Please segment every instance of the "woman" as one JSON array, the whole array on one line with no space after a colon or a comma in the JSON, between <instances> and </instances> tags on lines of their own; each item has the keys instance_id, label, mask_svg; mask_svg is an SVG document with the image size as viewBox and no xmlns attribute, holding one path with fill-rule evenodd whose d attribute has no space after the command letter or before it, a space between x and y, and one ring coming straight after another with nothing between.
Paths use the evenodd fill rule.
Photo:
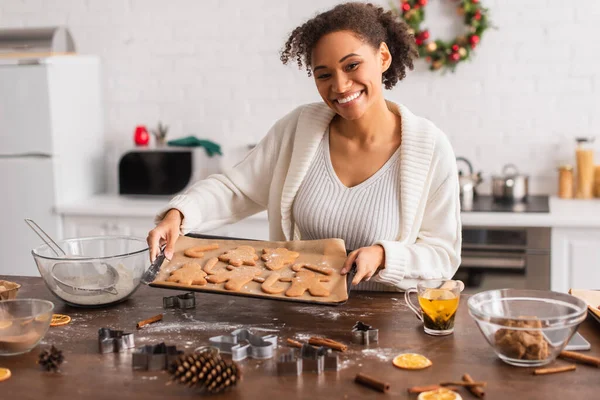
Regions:
<instances>
[{"instance_id":1,"label":"woman","mask_svg":"<svg viewBox=\"0 0 600 400\"><path fill-rule=\"evenodd\" d=\"M381 86L390 89L405 76L417 54L408 26L381 8L361 3L345 3L319 15L292 31L280 56L284 64L294 60L311 75L324 102L301 106L276 122L267 135L243 160L229 171L198 182L183 194L175 197L157 217L157 225L148 236L151 259L159 253L159 244L166 243L165 256L172 257L174 244L180 233L209 230L240 220L264 209L268 210L270 239L279 241L336 237L344 239L348 248L352 249L342 270L345 275L355 262L357 269L353 284L373 280L358 286L364 289L404 289L415 286L415 280L431 278L451 278L460 264L461 235L458 180L454 153L446 137L432 122L414 115L406 107L385 101Z\"/></svg>"}]
</instances>

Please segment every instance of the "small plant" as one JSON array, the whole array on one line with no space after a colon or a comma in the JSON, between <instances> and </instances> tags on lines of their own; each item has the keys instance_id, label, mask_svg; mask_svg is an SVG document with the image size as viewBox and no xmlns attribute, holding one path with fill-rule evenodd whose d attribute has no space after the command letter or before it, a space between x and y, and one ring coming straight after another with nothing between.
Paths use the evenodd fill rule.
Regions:
<instances>
[{"instance_id":1,"label":"small plant","mask_svg":"<svg viewBox=\"0 0 600 400\"><path fill-rule=\"evenodd\" d=\"M158 127L154 130L152 130L152 134L153 134L156 140L157 144L162 145L166 143L166 138L168 131L168 126L162 124L159 120Z\"/></svg>"}]
</instances>

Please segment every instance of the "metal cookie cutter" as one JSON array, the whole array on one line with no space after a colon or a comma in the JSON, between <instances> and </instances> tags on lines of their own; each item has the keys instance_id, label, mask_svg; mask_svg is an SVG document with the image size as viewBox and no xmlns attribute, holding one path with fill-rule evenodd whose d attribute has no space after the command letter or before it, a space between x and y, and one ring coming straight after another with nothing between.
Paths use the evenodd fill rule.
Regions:
<instances>
[{"instance_id":1,"label":"metal cookie cutter","mask_svg":"<svg viewBox=\"0 0 600 400\"><path fill-rule=\"evenodd\" d=\"M277 364L277 369L278 375L284 375L288 374L299 375L305 372L321 374L325 371L337 371L339 368L339 359L338 355L333 353L330 349L323 347L316 348L308 344L304 344L300 351L299 357L295 349L289 353L281 355Z\"/></svg>"},{"instance_id":2,"label":"metal cookie cutter","mask_svg":"<svg viewBox=\"0 0 600 400\"><path fill-rule=\"evenodd\" d=\"M216 355L220 353L220 351L218 348L211 346L199 346L201 347L197 347L194 351L195 354L199 354L208 353Z\"/></svg>"},{"instance_id":3,"label":"metal cookie cutter","mask_svg":"<svg viewBox=\"0 0 600 400\"><path fill-rule=\"evenodd\" d=\"M177 308L184 309L195 308L195 296L193 292L188 292L188 293L172 296L163 297L163 308Z\"/></svg>"},{"instance_id":4,"label":"metal cookie cutter","mask_svg":"<svg viewBox=\"0 0 600 400\"><path fill-rule=\"evenodd\" d=\"M209 339L210 345L217 348L223 353L232 353L232 361L241 361L248 357L256 359L268 359L273 357L273 350L277 348L277 335L270 335L262 337L251 333L248 329L239 329L234 331L229 335L213 337ZM248 342L243 345L242 342Z\"/></svg>"},{"instance_id":5,"label":"metal cookie cutter","mask_svg":"<svg viewBox=\"0 0 600 400\"><path fill-rule=\"evenodd\" d=\"M143 370L154 371L167 369L169 365L175 361L184 352L180 350L177 350L176 346L167 346L164 342L153 346L151 345L146 345L136 350L132 355L132 368L135 370Z\"/></svg>"},{"instance_id":6,"label":"metal cookie cutter","mask_svg":"<svg viewBox=\"0 0 600 400\"><path fill-rule=\"evenodd\" d=\"M378 329L373 329L372 326L363 323L359 321L353 326L352 333L352 342L364 345L369 345L370 343L374 343L378 342Z\"/></svg>"},{"instance_id":7,"label":"metal cookie cutter","mask_svg":"<svg viewBox=\"0 0 600 400\"><path fill-rule=\"evenodd\" d=\"M289 351L291 352L280 355L277 364L277 375L301 375L303 368L303 362L302 358L297 357L296 352L293 350Z\"/></svg>"},{"instance_id":8,"label":"metal cookie cutter","mask_svg":"<svg viewBox=\"0 0 600 400\"><path fill-rule=\"evenodd\" d=\"M127 349L134 348L135 346L133 333L125 333L120 330L113 330L109 328L100 328L98 332L99 353L121 352Z\"/></svg>"}]
</instances>

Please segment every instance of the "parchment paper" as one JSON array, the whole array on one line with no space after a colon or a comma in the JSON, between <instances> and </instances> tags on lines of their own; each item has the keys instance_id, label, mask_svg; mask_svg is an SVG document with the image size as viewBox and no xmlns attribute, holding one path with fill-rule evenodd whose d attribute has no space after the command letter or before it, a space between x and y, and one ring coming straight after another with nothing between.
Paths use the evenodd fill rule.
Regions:
<instances>
[{"instance_id":1,"label":"parchment paper","mask_svg":"<svg viewBox=\"0 0 600 400\"><path fill-rule=\"evenodd\" d=\"M183 236L176 242L174 255L172 260L163 262L159 272L150 286L174 289L268 298L272 299L335 305L347 301L348 297L346 278L339 273L343 266L346 256L344 241L340 239L331 239L304 241L274 242L268 241L228 240L199 239ZM224 290L224 283L218 284L208 283L202 286L196 285L187 285L166 281L170 274L184 264L190 262L197 262L203 267L208 259L222 255L226 251L243 245L254 247L259 258L256 262L256 266L264 270L260 276L266 278L272 272L266 268L261 258L264 248L277 248L281 247L301 253L299 257L291 264L277 271L284 277L293 277L295 272L290 269L292 265L298 263L305 263L326 265L334 270L329 282L321 282L330 291L330 295L326 297L312 297L308 291L299 297L287 297L284 292L279 294L266 294L261 289L261 284L257 282L250 282L239 291ZM205 252L204 258L187 258L183 253L186 249L201 245L214 244L219 244L219 249ZM219 271L226 268L227 263L220 261L212 271ZM282 285L287 289L292 283L278 282L277 286ZM315 273L324 277L325 275Z\"/></svg>"},{"instance_id":2,"label":"parchment paper","mask_svg":"<svg viewBox=\"0 0 600 400\"><path fill-rule=\"evenodd\" d=\"M600 319L600 309L598 308L600 305L600 291L596 290L588 290L574 289L570 289L569 292L572 295L579 298L584 301L588 304L588 310L596 315L596 317Z\"/></svg>"}]
</instances>

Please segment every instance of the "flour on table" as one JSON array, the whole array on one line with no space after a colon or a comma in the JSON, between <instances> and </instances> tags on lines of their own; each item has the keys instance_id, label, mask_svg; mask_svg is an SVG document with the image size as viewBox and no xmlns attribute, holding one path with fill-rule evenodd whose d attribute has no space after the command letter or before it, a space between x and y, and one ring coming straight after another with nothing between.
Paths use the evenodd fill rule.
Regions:
<instances>
[{"instance_id":1,"label":"flour on table","mask_svg":"<svg viewBox=\"0 0 600 400\"><path fill-rule=\"evenodd\" d=\"M372 312L364 312L360 314L352 309L349 309L341 311L326 309L322 307L297 307L293 309L296 313L297 312L323 318L330 320L337 320L341 317L348 317L360 319L372 315Z\"/></svg>"},{"instance_id":2,"label":"flour on table","mask_svg":"<svg viewBox=\"0 0 600 400\"><path fill-rule=\"evenodd\" d=\"M398 351L393 349L383 348L375 348L373 349L366 349L362 350L361 355L368 357L375 357L383 361L389 361L393 359L397 355Z\"/></svg>"},{"instance_id":3,"label":"flour on table","mask_svg":"<svg viewBox=\"0 0 600 400\"><path fill-rule=\"evenodd\" d=\"M311 334L304 334L300 333L302 334L295 334L294 336L297 340L302 341L307 341L312 337L316 335Z\"/></svg>"},{"instance_id":4,"label":"flour on table","mask_svg":"<svg viewBox=\"0 0 600 400\"><path fill-rule=\"evenodd\" d=\"M354 360L348 359L341 361L339 365L339 370L343 370L347 368L348 368L354 364Z\"/></svg>"}]
</instances>

